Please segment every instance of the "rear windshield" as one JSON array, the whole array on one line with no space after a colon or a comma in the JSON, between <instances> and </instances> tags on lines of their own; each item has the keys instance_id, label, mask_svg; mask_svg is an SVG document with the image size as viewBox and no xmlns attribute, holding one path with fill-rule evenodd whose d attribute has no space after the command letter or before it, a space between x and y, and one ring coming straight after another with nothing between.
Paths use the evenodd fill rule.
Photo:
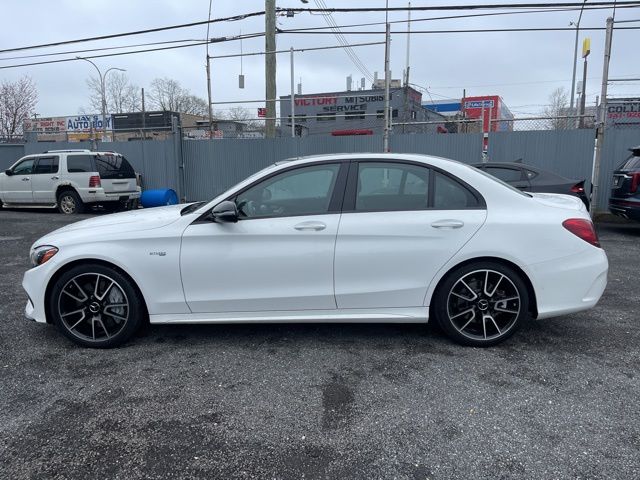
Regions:
<instances>
[{"instance_id":1,"label":"rear windshield","mask_svg":"<svg viewBox=\"0 0 640 480\"><path fill-rule=\"evenodd\" d=\"M126 158L120 155L99 155L101 154L95 156L95 162L97 171L103 179L126 178L135 178L135 174L134 170Z\"/></svg>"},{"instance_id":2,"label":"rear windshield","mask_svg":"<svg viewBox=\"0 0 640 480\"><path fill-rule=\"evenodd\" d=\"M629 170L640 169L640 156L636 156L632 155L629 158L618 167L618 170Z\"/></svg>"}]
</instances>

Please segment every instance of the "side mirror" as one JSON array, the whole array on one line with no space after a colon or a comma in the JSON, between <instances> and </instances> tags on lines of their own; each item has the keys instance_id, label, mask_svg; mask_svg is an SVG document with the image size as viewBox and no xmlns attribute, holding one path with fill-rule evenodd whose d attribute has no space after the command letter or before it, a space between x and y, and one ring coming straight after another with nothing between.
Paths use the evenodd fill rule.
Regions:
<instances>
[{"instance_id":1,"label":"side mirror","mask_svg":"<svg viewBox=\"0 0 640 480\"><path fill-rule=\"evenodd\" d=\"M4 173L8 176L12 176L13 174L12 170L10 169L6 169Z\"/></svg>"},{"instance_id":2,"label":"side mirror","mask_svg":"<svg viewBox=\"0 0 640 480\"><path fill-rule=\"evenodd\" d=\"M211 211L211 216L215 222L226 223L236 223L238 220L238 211L235 202L229 201L224 201L214 207Z\"/></svg>"}]
</instances>

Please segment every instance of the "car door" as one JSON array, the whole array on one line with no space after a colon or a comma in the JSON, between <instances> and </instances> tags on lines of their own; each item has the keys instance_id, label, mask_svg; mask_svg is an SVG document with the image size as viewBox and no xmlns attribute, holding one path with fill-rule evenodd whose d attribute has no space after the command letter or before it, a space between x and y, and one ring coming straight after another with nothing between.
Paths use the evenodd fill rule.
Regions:
<instances>
[{"instance_id":1,"label":"car door","mask_svg":"<svg viewBox=\"0 0 640 480\"><path fill-rule=\"evenodd\" d=\"M509 166L486 165L485 172L521 190L526 191L531 191L531 186L530 181L523 171L522 169Z\"/></svg>"},{"instance_id":2,"label":"car door","mask_svg":"<svg viewBox=\"0 0 640 480\"><path fill-rule=\"evenodd\" d=\"M257 181L231 198L237 204L240 217L238 223L217 223L204 219L193 223L184 231L181 252L181 271L185 297L193 313L204 313L336 309L333 280L333 256L348 165L333 162L293 167L277 172Z\"/></svg>"},{"instance_id":3,"label":"car door","mask_svg":"<svg viewBox=\"0 0 640 480\"><path fill-rule=\"evenodd\" d=\"M397 162L360 161L352 164L345 196L343 213L338 232L335 257L335 286L337 307L341 309L356 308L416 307L423 306L428 285L444 264L469 240L485 221L486 211L483 200L478 193L447 173L417 163Z\"/></svg>"},{"instance_id":4,"label":"car door","mask_svg":"<svg viewBox=\"0 0 640 480\"><path fill-rule=\"evenodd\" d=\"M21 204L31 203L33 199L31 181L32 174L35 158L32 157L23 159L14 165L11 169L11 175L5 175L2 187L4 200L6 203Z\"/></svg>"},{"instance_id":5,"label":"car door","mask_svg":"<svg viewBox=\"0 0 640 480\"><path fill-rule=\"evenodd\" d=\"M31 179L31 183L33 195L33 202L40 204L52 204L56 202L55 194L57 185L59 181L59 156L49 156L47 157L38 157L34 167Z\"/></svg>"}]
</instances>

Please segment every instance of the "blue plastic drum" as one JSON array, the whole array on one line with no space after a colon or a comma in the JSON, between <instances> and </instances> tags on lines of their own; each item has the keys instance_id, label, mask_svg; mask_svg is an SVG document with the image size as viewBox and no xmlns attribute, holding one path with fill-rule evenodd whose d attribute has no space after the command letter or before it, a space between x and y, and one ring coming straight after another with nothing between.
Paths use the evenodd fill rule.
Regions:
<instances>
[{"instance_id":1,"label":"blue plastic drum","mask_svg":"<svg viewBox=\"0 0 640 480\"><path fill-rule=\"evenodd\" d=\"M179 203L177 193L172 189L159 189L155 190L147 190L143 191L140 198L140 202L143 207L147 208L171 205L175 205Z\"/></svg>"}]
</instances>

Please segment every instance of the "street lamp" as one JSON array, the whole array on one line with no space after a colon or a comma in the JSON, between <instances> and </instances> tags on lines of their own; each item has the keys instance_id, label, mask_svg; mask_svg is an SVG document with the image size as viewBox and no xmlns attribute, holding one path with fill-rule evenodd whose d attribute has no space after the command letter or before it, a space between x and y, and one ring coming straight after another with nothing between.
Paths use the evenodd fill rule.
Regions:
<instances>
[{"instance_id":1,"label":"street lamp","mask_svg":"<svg viewBox=\"0 0 640 480\"><path fill-rule=\"evenodd\" d=\"M574 101L575 93L576 75L576 71L578 48L579 32L580 24L583 13L587 0L584 0L582 5L577 23L572 22L568 25L576 25L575 44L574 49L573 68L570 103L570 114L574 114Z\"/></svg>"},{"instance_id":2,"label":"street lamp","mask_svg":"<svg viewBox=\"0 0 640 480\"><path fill-rule=\"evenodd\" d=\"M105 71L104 76L101 72L98 66L92 61L86 58L77 56L77 59L86 61L93 65L99 74L101 95L101 104L102 126L103 133L102 136L102 141L105 141L106 135L106 93L105 82L107 74L113 70L124 72L127 70L121 68L113 67L110 68Z\"/></svg>"}]
</instances>

